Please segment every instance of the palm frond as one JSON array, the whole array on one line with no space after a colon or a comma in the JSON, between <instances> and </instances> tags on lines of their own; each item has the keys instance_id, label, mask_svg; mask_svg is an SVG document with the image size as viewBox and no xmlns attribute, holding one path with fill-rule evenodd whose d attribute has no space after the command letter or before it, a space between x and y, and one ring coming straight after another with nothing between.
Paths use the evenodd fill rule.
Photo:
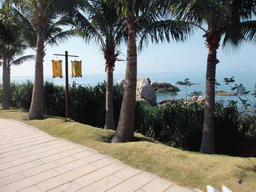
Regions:
<instances>
[{"instance_id":1,"label":"palm frond","mask_svg":"<svg viewBox=\"0 0 256 192\"><path fill-rule=\"evenodd\" d=\"M23 56L17 59L12 61L11 64L14 65L19 65L23 63L28 60L33 59L35 59L35 55L25 55L27 56Z\"/></svg>"},{"instance_id":2,"label":"palm frond","mask_svg":"<svg viewBox=\"0 0 256 192\"><path fill-rule=\"evenodd\" d=\"M172 14L176 16L178 20L184 20L195 23L202 24L203 21L208 21L212 20L213 16L217 19L226 19L222 17L223 13L227 13L229 11L228 10L225 5L230 1L227 1L227 0L220 3L218 1L212 0L192 0L194 1L188 0L170 0L170 10Z\"/></svg>"},{"instance_id":3,"label":"palm frond","mask_svg":"<svg viewBox=\"0 0 256 192\"><path fill-rule=\"evenodd\" d=\"M241 25L242 28L245 36L246 40L251 41L254 43L256 43L256 21L254 20L255 21L250 21L242 22Z\"/></svg>"},{"instance_id":4,"label":"palm frond","mask_svg":"<svg viewBox=\"0 0 256 192\"><path fill-rule=\"evenodd\" d=\"M69 38L70 37L77 35L76 31L74 30L66 30L68 31L63 31L56 33L57 34L53 36L53 35L49 37L46 43L45 44L45 48L48 44L53 45L58 45L59 42L63 42Z\"/></svg>"},{"instance_id":5,"label":"palm frond","mask_svg":"<svg viewBox=\"0 0 256 192\"><path fill-rule=\"evenodd\" d=\"M185 40L186 38L189 34L191 30L190 26L188 22L177 21L173 20L163 20L159 21L155 21L150 23L148 21L147 24L143 23L140 23L140 26L146 26L145 28L143 27L138 27L138 29L137 33L139 34L140 40L139 44L137 45L140 51L145 43L146 45L149 43L148 39L151 39L151 42L153 42L157 43L166 41L169 42L173 39L175 41ZM146 22L146 21L147 20L143 21Z\"/></svg>"},{"instance_id":6,"label":"palm frond","mask_svg":"<svg viewBox=\"0 0 256 192\"><path fill-rule=\"evenodd\" d=\"M101 44L102 46L104 43L104 41L101 34L100 33L93 25L82 13L78 12L77 11L74 15L74 22L76 23L75 27L78 34L83 37L86 41L91 41L89 40L93 39L98 42L98 40Z\"/></svg>"},{"instance_id":7,"label":"palm frond","mask_svg":"<svg viewBox=\"0 0 256 192\"><path fill-rule=\"evenodd\" d=\"M35 26L33 26L33 20L29 20L24 14L14 7L12 7L13 12L16 18L17 18L17 22L23 35L23 38L28 42L31 47L35 47L36 46L37 32L35 28Z\"/></svg>"}]
</instances>

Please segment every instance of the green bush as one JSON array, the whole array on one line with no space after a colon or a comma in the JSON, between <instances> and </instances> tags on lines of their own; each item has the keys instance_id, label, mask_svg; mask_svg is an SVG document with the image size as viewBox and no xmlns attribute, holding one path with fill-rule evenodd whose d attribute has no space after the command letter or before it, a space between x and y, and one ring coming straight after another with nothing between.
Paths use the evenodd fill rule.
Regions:
<instances>
[{"instance_id":1,"label":"green bush","mask_svg":"<svg viewBox=\"0 0 256 192\"><path fill-rule=\"evenodd\" d=\"M240 141L240 136L244 135L243 130L240 129L239 114L236 103L232 102L230 102L225 108L222 102L220 102L216 104L215 111L215 147L216 153L221 154L235 155L238 151L238 145Z\"/></svg>"},{"instance_id":2,"label":"green bush","mask_svg":"<svg viewBox=\"0 0 256 192\"><path fill-rule=\"evenodd\" d=\"M3 97L3 90L4 89L0 88L0 103L2 103Z\"/></svg>"},{"instance_id":3,"label":"green bush","mask_svg":"<svg viewBox=\"0 0 256 192\"><path fill-rule=\"evenodd\" d=\"M70 114L71 118L77 121L82 123L87 124L98 127L104 127L105 122L106 108L106 81L93 87L91 86L84 86L78 85L74 83L69 89L70 101ZM113 92L114 98L113 96L114 107L113 105L115 125L117 125L119 117L120 109L121 109L122 95L123 94L122 89L115 85L113 88Z\"/></svg>"},{"instance_id":4,"label":"green bush","mask_svg":"<svg viewBox=\"0 0 256 192\"><path fill-rule=\"evenodd\" d=\"M98 127L104 127L105 121L105 106L106 82L98 83L95 87L89 86L85 86L74 84L69 87L69 117L76 121ZM65 87L55 85L49 82L45 82L44 88L45 104L45 114L66 117L65 96ZM27 81L20 84L16 83L11 83L11 107L17 107L22 108L26 110L29 110L31 102L33 88L33 84L31 81ZM117 126L121 106L123 90L116 85L113 86L114 102L114 115L115 123ZM0 90L0 95L2 100L2 90Z\"/></svg>"},{"instance_id":5,"label":"green bush","mask_svg":"<svg viewBox=\"0 0 256 192\"><path fill-rule=\"evenodd\" d=\"M202 131L203 117L204 109L202 105L195 104L187 107L177 101L176 103L172 105L168 104L164 106L158 106L150 108L146 107L141 104L137 104L136 121L137 132L139 132L145 135L153 138L163 143L165 143L171 146L188 149L191 150L196 151L200 149L201 138L202 136Z\"/></svg>"},{"instance_id":6,"label":"green bush","mask_svg":"<svg viewBox=\"0 0 256 192\"><path fill-rule=\"evenodd\" d=\"M46 105L45 109L45 113L50 115L59 116L65 117L65 110L66 112L65 103L65 90L63 86L57 86L52 83L46 81L44 88L45 98Z\"/></svg>"},{"instance_id":7,"label":"green bush","mask_svg":"<svg viewBox=\"0 0 256 192\"><path fill-rule=\"evenodd\" d=\"M28 110L29 110L31 102L33 88L33 84L32 82L28 80L29 81L24 82L20 84L13 82L15 83L11 83L11 106L16 107L22 108Z\"/></svg>"}]
</instances>

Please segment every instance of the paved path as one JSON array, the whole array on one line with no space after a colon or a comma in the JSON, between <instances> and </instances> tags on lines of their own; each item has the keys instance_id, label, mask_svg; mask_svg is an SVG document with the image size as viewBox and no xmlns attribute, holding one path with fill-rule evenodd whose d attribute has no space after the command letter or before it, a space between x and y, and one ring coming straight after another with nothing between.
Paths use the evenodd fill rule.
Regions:
<instances>
[{"instance_id":1,"label":"paved path","mask_svg":"<svg viewBox=\"0 0 256 192\"><path fill-rule=\"evenodd\" d=\"M115 159L109 157L87 147L73 143L63 139L53 137L33 127L19 121L3 119L0 118L0 192L11 192L15 191L26 192L40 192L44 191L57 192L96 192L100 191L117 192L133 191L140 192L191 192L191 190L175 185L173 182L162 179L154 175L128 166Z\"/></svg>"}]
</instances>

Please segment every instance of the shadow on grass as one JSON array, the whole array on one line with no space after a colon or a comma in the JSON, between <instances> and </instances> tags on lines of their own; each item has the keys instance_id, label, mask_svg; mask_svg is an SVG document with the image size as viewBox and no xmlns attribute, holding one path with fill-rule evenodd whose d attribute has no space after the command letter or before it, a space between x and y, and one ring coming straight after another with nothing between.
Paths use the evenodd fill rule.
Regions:
<instances>
[{"instance_id":1,"label":"shadow on grass","mask_svg":"<svg viewBox=\"0 0 256 192\"><path fill-rule=\"evenodd\" d=\"M154 143L158 143L152 139L144 137L141 137L135 136L132 142L137 142L144 141Z\"/></svg>"},{"instance_id":2,"label":"shadow on grass","mask_svg":"<svg viewBox=\"0 0 256 192\"><path fill-rule=\"evenodd\" d=\"M126 143L135 142L145 142L143 141L154 143L158 143L152 139L141 136L134 136L133 140ZM103 135L99 134L97 135L101 137L103 142L110 143L112 142L112 138L114 137L114 133L110 135Z\"/></svg>"}]
</instances>

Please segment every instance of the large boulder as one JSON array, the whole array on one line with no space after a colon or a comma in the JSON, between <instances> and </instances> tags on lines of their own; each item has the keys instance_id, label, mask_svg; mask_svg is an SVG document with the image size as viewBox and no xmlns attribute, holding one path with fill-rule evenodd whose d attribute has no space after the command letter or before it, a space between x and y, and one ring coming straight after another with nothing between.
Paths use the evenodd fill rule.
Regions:
<instances>
[{"instance_id":1,"label":"large boulder","mask_svg":"<svg viewBox=\"0 0 256 192\"><path fill-rule=\"evenodd\" d=\"M172 84L162 81L157 81L155 80L151 82L151 85L157 93L165 93L172 92L176 92L180 91L178 87L177 89L177 87L172 85Z\"/></svg>"},{"instance_id":2,"label":"large boulder","mask_svg":"<svg viewBox=\"0 0 256 192\"><path fill-rule=\"evenodd\" d=\"M183 100L184 104L187 104L189 106L195 103L201 104L205 104L205 97L204 96L196 97L194 96L190 98L184 98Z\"/></svg>"},{"instance_id":3,"label":"large boulder","mask_svg":"<svg viewBox=\"0 0 256 192\"><path fill-rule=\"evenodd\" d=\"M137 78L137 82L136 97L137 100L141 99L145 99L150 105L154 105L158 104L156 102L156 93L152 86L150 84L150 79L148 78Z\"/></svg>"},{"instance_id":4,"label":"large boulder","mask_svg":"<svg viewBox=\"0 0 256 192\"><path fill-rule=\"evenodd\" d=\"M119 87L124 87L125 81L124 77L123 79L118 80L117 83Z\"/></svg>"},{"instance_id":5,"label":"large boulder","mask_svg":"<svg viewBox=\"0 0 256 192\"><path fill-rule=\"evenodd\" d=\"M151 82L151 86L154 88L158 87L159 88L164 88L167 87L165 88L171 87L173 86L169 83L167 83L163 81L157 81L155 80Z\"/></svg>"},{"instance_id":6,"label":"large boulder","mask_svg":"<svg viewBox=\"0 0 256 192\"><path fill-rule=\"evenodd\" d=\"M156 93L154 89L150 84L150 79L148 78L137 78L136 96L136 100L143 101L143 103L146 103L152 106L156 105ZM120 87L124 87L125 81L125 79L121 79L117 81L117 83Z\"/></svg>"}]
</instances>

